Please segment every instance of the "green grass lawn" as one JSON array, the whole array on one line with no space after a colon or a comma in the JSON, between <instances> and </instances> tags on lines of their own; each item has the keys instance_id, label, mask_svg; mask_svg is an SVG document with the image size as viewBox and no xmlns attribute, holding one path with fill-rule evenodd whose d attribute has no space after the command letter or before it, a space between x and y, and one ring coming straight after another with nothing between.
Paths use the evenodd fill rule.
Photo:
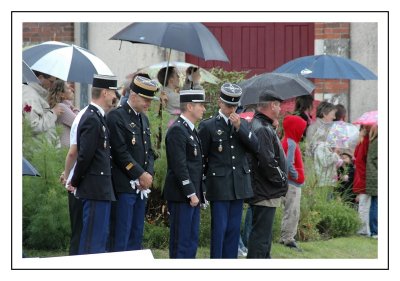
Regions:
<instances>
[{"instance_id":1,"label":"green grass lawn","mask_svg":"<svg viewBox=\"0 0 400 281\"><path fill-rule=\"evenodd\" d=\"M378 244L377 240L372 238L356 236L352 236L352 237L338 238L328 240L311 242L305 242L299 243L299 245L303 251L299 252L277 243L274 243L272 247L271 257L275 259L322 259L326 258L335 259L376 259L378 250L377 248ZM168 258L168 249L154 249L152 252L155 258ZM209 248L199 248L197 254L196 258L209 258Z\"/></svg>"},{"instance_id":2,"label":"green grass lawn","mask_svg":"<svg viewBox=\"0 0 400 281\"><path fill-rule=\"evenodd\" d=\"M286 247L280 244L274 243L272 247L271 257L275 259L323 259L327 258L332 259L376 259L378 250L378 241L372 238L357 236L352 236L327 240L310 242L303 242L299 244L303 251L299 252ZM31 250L23 249L27 257L40 257L63 256L69 253L66 251L45 251ZM165 259L169 258L168 249L152 249L152 252L155 258L160 259ZM209 248L198 248L197 254L197 258L209 259Z\"/></svg>"}]
</instances>

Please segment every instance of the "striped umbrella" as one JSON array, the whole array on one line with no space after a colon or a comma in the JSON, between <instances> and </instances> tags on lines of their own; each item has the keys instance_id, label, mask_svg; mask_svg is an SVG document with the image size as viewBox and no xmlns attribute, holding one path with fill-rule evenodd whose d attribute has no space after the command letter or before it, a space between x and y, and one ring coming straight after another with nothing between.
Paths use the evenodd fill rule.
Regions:
<instances>
[{"instance_id":1,"label":"striped umbrella","mask_svg":"<svg viewBox=\"0 0 400 281\"><path fill-rule=\"evenodd\" d=\"M23 51L23 60L34 70L56 77L65 81L74 82L78 82L87 84L91 84L93 79L93 74L114 75L107 65L100 59L88 50L78 46L55 41L49 41L38 45L33 46Z\"/></svg>"}]
</instances>

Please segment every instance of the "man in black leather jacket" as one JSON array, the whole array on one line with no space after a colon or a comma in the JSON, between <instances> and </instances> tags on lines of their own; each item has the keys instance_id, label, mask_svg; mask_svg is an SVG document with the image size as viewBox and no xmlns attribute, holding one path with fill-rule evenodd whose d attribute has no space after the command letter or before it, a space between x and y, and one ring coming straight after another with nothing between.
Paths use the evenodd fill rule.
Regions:
<instances>
[{"instance_id":1,"label":"man in black leather jacket","mask_svg":"<svg viewBox=\"0 0 400 281\"><path fill-rule=\"evenodd\" d=\"M260 96L257 110L251 123L252 131L258 139L259 143L258 153L250 156L251 162L251 168L252 184L254 196L249 202L253 212L253 218L252 229L249 237L247 258L270 258L270 254L272 238L272 230L276 207L280 206L282 198L285 196L288 188L287 177L286 158L280 141L272 125L274 121L278 118L280 111L280 102L282 101L275 92L267 91Z\"/></svg>"}]
</instances>

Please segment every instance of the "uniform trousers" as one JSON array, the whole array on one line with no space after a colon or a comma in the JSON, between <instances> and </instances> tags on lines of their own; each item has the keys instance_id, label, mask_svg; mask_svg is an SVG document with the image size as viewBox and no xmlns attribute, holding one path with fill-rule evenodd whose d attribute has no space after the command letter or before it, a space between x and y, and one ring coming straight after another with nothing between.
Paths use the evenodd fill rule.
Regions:
<instances>
[{"instance_id":1,"label":"uniform trousers","mask_svg":"<svg viewBox=\"0 0 400 281\"><path fill-rule=\"evenodd\" d=\"M272 236L273 224L276 208L277 207L271 207L251 205L253 217L252 224L252 228L250 234L248 244L248 253L247 258L271 258L270 254L272 243Z\"/></svg>"},{"instance_id":2,"label":"uniform trousers","mask_svg":"<svg viewBox=\"0 0 400 281\"><path fill-rule=\"evenodd\" d=\"M80 239L79 254L105 253L109 229L110 212L111 206L111 201L95 200L86 199L82 199L83 209L83 217L82 230Z\"/></svg>"},{"instance_id":3,"label":"uniform trousers","mask_svg":"<svg viewBox=\"0 0 400 281\"><path fill-rule=\"evenodd\" d=\"M169 258L195 258L197 251L199 235L200 213L200 209L199 205L195 207L191 207L189 203L185 203L168 201L168 209L170 214L169 219L170 225Z\"/></svg>"},{"instance_id":4,"label":"uniform trousers","mask_svg":"<svg viewBox=\"0 0 400 281\"><path fill-rule=\"evenodd\" d=\"M240 229L243 206L243 200L227 200L225 201L211 201L211 235L210 258L237 258L238 252L238 246L240 234Z\"/></svg>"},{"instance_id":5,"label":"uniform trousers","mask_svg":"<svg viewBox=\"0 0 400 281\"><path fill-rule=\"evenodd\" d=\"M147 199L141 199L140 194L132 193L118 193L118 201L112 203L112 218L110 235L112 235L111 240L113 242L110 246L110 251L118 251L139 250L142 248L142 244L144 225L145 212Z\"/></svg>"},{"instance_id":6,"label":"uniform trousers","mask_svg":"<svg viewBox=\"0 0 400 281\"><path fill-rule=\"evenodd\" d=\"M71 230L70 246L69 251L69 255L77 255L79 251L80 238L82 229L82 204L81 200L77 198L70 192L68 192L68 197L69 211Z\"/></svg>"}]
</instances>

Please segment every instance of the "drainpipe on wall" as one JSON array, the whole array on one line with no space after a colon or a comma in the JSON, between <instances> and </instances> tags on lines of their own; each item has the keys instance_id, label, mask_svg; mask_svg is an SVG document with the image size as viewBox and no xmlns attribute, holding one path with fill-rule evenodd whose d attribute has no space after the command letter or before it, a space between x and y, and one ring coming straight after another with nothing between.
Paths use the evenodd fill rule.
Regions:
<instances>
[{"instance_id":1,"label":"drainpipe on wall","mask_svg":"<svg viewBox=\"0 0 400 281\"><path fill-rule=\"evenodd\" d=\"M80 23L80 35L79 39L80 43L80 46L86 49L88 49L88 23L86 22L82 22L84 23ZM88 85L86 84L81 84L80 99L80 107L83 108L88 105Z\"/></svg>"}]
</instances>

